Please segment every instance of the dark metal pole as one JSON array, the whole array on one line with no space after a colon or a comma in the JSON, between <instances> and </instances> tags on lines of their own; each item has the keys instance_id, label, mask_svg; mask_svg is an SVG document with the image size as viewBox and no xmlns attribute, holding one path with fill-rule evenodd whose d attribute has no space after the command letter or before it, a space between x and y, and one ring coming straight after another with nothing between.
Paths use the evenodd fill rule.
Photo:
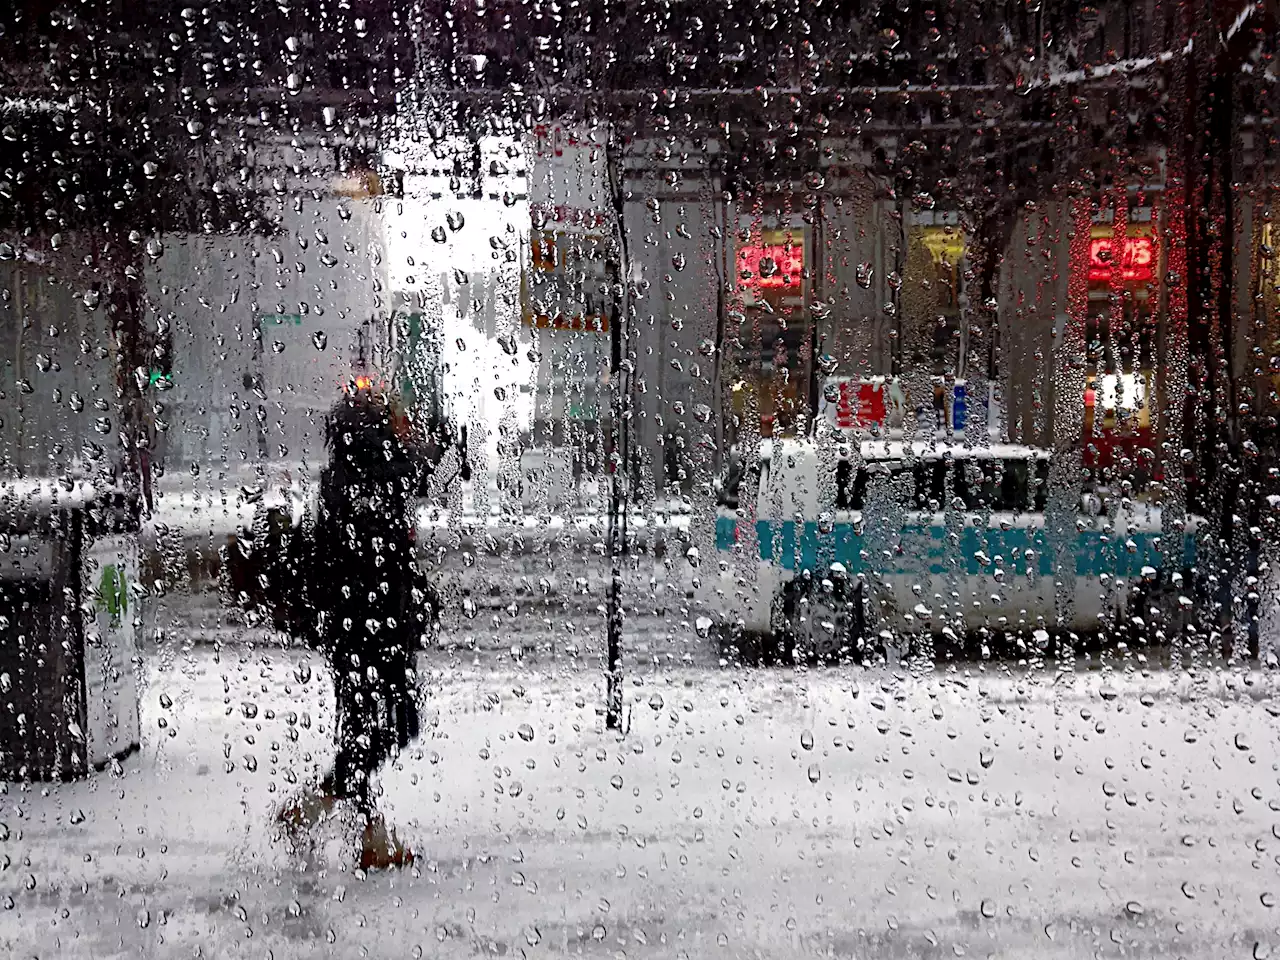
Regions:
<instances>
[{"instance_id":1,"label":"dark metal pole","mask_svg":"<svg viewBox=\"0 0 1280 960\"><path fill-rule=\"evenodd\" d=\"M610 483L608 523L608 539L611 564L611 579L607 605L606 696L606 729L622 731L622 713L621 643L623 626L622 591L622 564L627 551L626 537L627 485L630 470L629 447L629 426L630 406L628 402L629 378L624 378L624 344L623 327L629 312L624 295L614 306L610 320L612 408L612 449L608 466ZM618 230L618 285L624 292L630 280L624 204L625 173L620 145L611 134L606 159Z\"/></svg>"},{"instance_id":2,"label":"dark metal pole","mask_svg":"<svg viewBox=\"0 0 1280 960\"><path fill-rule=\"evenodd\" d=\"M610 322L611 352L610 366L613 391L612 416L613 450L609 465L610 475L610 495L608 521L608 538L611 563L611 582L608 596L607 619L606 729L621 730L622 699L620 654L623 617L621 602L621 566L625 550L625 472L629 466L627 456L627 429L625 424L624 395L622 387L622 355L621 312L615 308Z\"/></svg>"}]
</instances>

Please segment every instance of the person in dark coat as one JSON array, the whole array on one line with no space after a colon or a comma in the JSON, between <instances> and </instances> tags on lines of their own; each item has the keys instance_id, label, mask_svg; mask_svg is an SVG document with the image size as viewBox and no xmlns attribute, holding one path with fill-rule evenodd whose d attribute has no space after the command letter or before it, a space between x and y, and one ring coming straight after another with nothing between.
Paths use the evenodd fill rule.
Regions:
<instances>
[{"instance_id":1,"label":"person in dark coat","mask_svg":"<svg viewBox=\"0 0 1280 960\"><path fill-rule=\"evenodd\" d=\"M434 600L420 578L414 557L412 507L423 467L406 438L388 401L363 389L349 394L331 411L326 426L329 461L321 476L318 516L305 548L311 558L296 565L307 569L308 603L315 616L311 639L329 659L335 689L337 754L316 795L282 811L281 819L292 828L306 827L340 800L352 803L364 821L360 863L363 867L400 865L412 858L377 814L374 777L381 766L419 735L414 654L432 621Z\"/></svg>"}]
</instances>

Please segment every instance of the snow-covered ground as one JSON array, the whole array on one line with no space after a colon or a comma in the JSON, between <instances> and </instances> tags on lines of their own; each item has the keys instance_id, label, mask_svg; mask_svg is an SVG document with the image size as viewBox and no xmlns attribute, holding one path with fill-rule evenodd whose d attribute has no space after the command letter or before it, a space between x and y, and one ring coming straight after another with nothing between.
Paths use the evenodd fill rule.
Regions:
<instances>
[{"instance_id":1,"label":"snow-covered ground","mask_svg":"<svg viewBox=\"0 0 1280 960\"><path fill-rule=\"evenodd\" d=\"M85 783L9 787L0 807L0 950L15 957L401 957L524 956L653 957L1264 956L1279 937L1277 685L1271 674L1202 668L1140 672L1127 660L1087 672L987 670L771 672L632 666L627 673L627 734L603 730L601 673L586 659L516 670L437 652L422 659L424 735L384 776L384 807L423 857L415 870L362 877L344 867L335 833L309 866L271 839L272 811L286 795L330 758L331 696L323 663L308 654L230 645L218 650L183 637L145 656L142 751Z\"/></svg>"}]
</instances>

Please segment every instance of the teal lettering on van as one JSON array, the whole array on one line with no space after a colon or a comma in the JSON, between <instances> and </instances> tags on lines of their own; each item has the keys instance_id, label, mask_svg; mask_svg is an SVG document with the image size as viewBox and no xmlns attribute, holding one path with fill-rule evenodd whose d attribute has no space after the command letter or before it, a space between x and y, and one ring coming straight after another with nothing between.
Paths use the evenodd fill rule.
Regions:
<instances>
[{"instance_id":1,"label":"teal lettering on van","mask_svg":"<svg viewBox=\"0 0 1280 960\"><path fill-rule=\"evenodd\" d=\"M1103 574L1131 577L1139 575L1143 567L1165 568L1169 544L1158 532L1132 532L1124 536L1109 535L1096 530L1070 530L1060 537L1051 536L1043 527L975 528L950 531L943 525L906 525L895 535L872 537L856 532L853 524L839 522L823 530L814 522L757 520L756 526L760 560L778 564L786 569L823 569L838 561L852 574L873 571L903 575L979 574L991 568L997 556L1005 573L1027 575L1030 551L1035 574L1052 576L1058 552L1053 541L1071 543L1075 576L1096 578ZM734 517L719 516L716 523L716 546L719 551L731 551L739 541L740 526ZM1194 534L1183 534L1181 557L1170 558L1174 566L1186 568L1195 565L1196 547Z\"/></svg>"}]
</instances>

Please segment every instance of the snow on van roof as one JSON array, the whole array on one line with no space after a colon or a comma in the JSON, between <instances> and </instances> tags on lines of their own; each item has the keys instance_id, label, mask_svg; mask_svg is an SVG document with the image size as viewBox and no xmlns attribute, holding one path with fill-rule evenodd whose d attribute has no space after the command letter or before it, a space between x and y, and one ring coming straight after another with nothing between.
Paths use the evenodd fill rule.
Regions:
<instances>
[{"instance_id":1,"label":"snow on van roof","mask_svg":"<svg viewBox=\"0 0 1280 960\"><path fill-rule=\"evenodd\" d=\"M869 460L914 458L919 459L942 459L949 456L956 459L1049 459L1050 454L1048 450L1021 444L993 443L983 446L969 445L962 442L934 442L925 440L908 443L901 441L864 441L859 447L863 458Z\"/></svg>"},{"instance_id":2,"label":"snow on van roof","mask_svg":"<svg viewBox=\"0 0 1280 960\"><path fill-rule=\"evenodd\" d=\"M943 459L947 457L965 460L994 459L1026 459L1049 460L1050 450L1021 444L996 443L980 446L953 441L949 442L922 440L907 442L899 440L874 440L859 443L859 452L863 460ZM760 444L760 459L770 459L775 451L784 456L817 456L818 444L810 438L763 439ZM848 459L852 452L852 443L836 440L832 444L838 459Z\"/></svg>"}]
</instances>

